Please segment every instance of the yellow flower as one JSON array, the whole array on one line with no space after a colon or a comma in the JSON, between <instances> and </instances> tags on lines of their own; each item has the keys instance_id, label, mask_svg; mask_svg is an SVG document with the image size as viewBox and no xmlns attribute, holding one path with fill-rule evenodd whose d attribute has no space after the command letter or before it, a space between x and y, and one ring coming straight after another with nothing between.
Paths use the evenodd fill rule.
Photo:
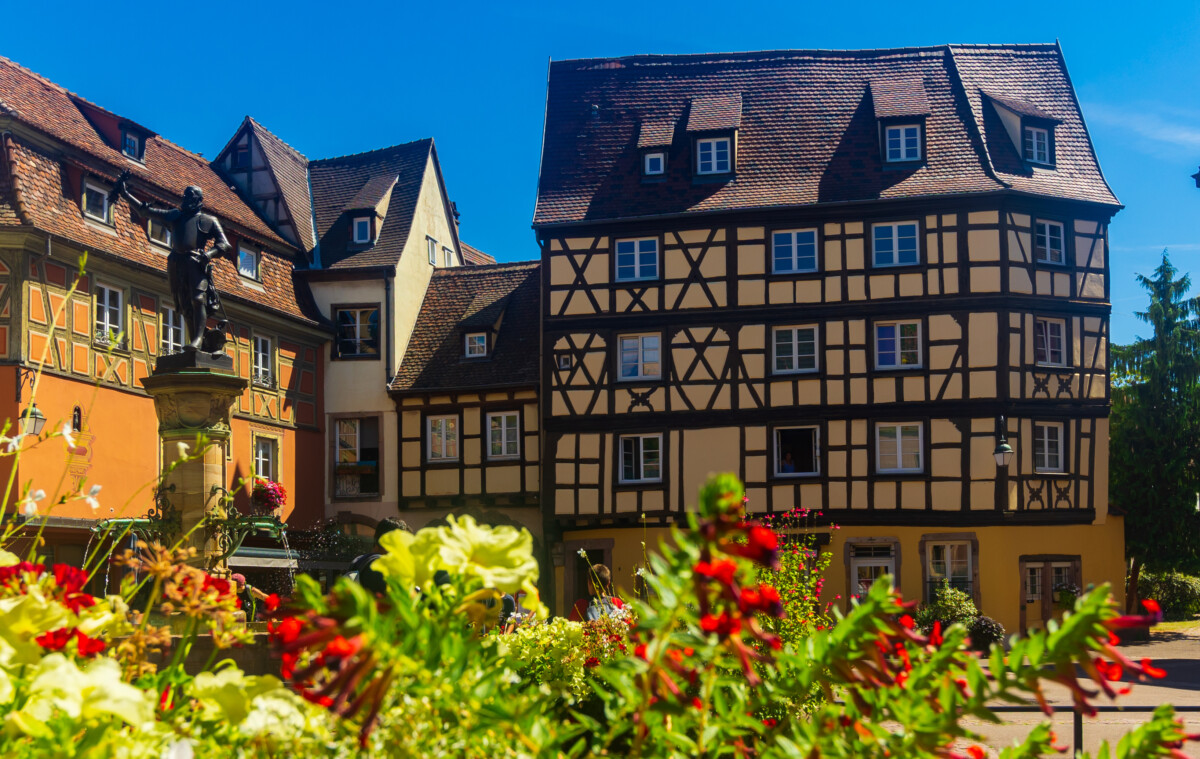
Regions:
<instances>
[{"instance_id":1,"label":"yellow flower","mask_svg":"<svg viewBox=\"0 0 1200 759\"><path fill-rule=\"evenodd\" d=\"M18 556L6 550L0 548L0 567L12 566L17 564L21 561Z\"/></svg>"},{"instance_id":2,"label":"yellow flower","mask_svg":"<svg viewBox=\"0 0 1200 759\"><path fill-rule=\"evenodd\" d=\"M415 563L416 581L419 586L440 569L460 579L479 578L485 588L494 588L509 594L530 586L538 579L538 565L532 554L532 535L526 530L503 525L494 527L478 525L472 517L467 515L457 518L452 515L447 517L447 525L423 529L417 533L409 549Z\"/></svg>"},{"instance_id":3,"label":"yellow flower","mask_svg":"<svg viewBox=\"0 0 1200 759\"><path fill-rule=\"evenodd\" d=\"M386 577L395 579L401 588L411 588L417 583L414 559L410 549L415 537L410 533L404 530L392 530L380 538L380 545L387 551L370 566Z\"/></svg>"}]
</instances>

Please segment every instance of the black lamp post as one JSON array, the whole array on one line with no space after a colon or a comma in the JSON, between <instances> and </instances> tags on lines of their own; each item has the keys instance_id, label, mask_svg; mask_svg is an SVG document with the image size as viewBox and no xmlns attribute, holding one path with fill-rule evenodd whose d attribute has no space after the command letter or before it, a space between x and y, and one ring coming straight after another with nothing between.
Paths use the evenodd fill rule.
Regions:
<instances>
[{"instance_id":1,"label":"black lamp post","mask_svg":"<svg viewBox=\"0 0 1200 759\"><path fill-rule=\"evenodd\" d=\"M997 421L997 445L994 451L994 455L998 468L1006 471L1010 463L1015 450L1009 445L1006 434L1006 420L1004 416L1000 416Z\"/></svg>"}]
</instances>

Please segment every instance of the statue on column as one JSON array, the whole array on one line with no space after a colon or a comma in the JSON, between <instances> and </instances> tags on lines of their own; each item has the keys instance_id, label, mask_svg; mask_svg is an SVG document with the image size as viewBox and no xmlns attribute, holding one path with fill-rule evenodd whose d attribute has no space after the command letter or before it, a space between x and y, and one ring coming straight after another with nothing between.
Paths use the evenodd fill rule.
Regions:
<instances>
[{"instance_id":1,"label":"statue on column","mask_svg":"<svg viewBox=\"0 0 1200 759\"><path fill-rule=\"evenodd\" d=\"M127 169L119 177L109 197L111 203L119 195L125 198L139 218L155 219L171 230L167 270L169 284L177 311L184 316L188 340L184 347L185 351L210 353L214 358L224 355L226 319L212 275L213 260L229 254L232 249L217 218L202 211L203 193L198 186L188 186L184 191L182 206L178 208L162 208L139 200L130 193L127 183L131 173ZM218 318L216 329L207 329L208 316Z\"/></svg>"}]
</instances>

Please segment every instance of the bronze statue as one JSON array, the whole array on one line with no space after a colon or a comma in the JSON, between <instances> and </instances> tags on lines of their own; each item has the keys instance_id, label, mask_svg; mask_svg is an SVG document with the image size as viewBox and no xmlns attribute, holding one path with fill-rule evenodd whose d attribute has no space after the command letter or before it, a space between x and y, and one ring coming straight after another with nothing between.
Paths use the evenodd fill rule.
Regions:
<instances>
[{"instance_id":1,"label":"bronze statue","mask_svg":"<svg viewBox=\"0 0 1200 759\"><path fill-rule=\"evenodd\" d=\"M128 190L127 181L131 173L127 169L119 177L110 195L110 201L119 195L124 197L139 217L157 219L171 230L171 248L167 263L167 274L176 310L184 316L188 337L184 349L190 352L203 351L216 357L224 355L225 329L227 322L212 275L212 260L229 253L232 249L217 218L202 211L203 193L198 186L188 186L184 191L181 208L162 208L138 200ZM206 329L209 315L218 318L217 329Z\"/></svg>"}]
</instances>

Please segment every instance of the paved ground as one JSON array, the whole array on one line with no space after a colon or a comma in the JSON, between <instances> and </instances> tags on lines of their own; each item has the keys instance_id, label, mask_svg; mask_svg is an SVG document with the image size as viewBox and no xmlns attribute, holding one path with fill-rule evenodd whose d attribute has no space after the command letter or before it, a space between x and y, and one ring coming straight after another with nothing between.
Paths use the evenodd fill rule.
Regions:
<instances>
[{"instance_id":1,"label":"paved ground","mask_svg":"<svg viewBox=\"0 0 1200 759\"><path fill-rule=\"evenodd\" d=\"M1120 647L1121 652L1135 661L1147 657L1168 673L1166 679L1135 684L1131 693L1111 705L1124 706L1155 706L1166 703L1182 706L1200 706L1200 622L1190 626L1171 625L1171 629L1153 631L1149 642L1130 644ZM1114 743L1123 734L1147 718L1146 713L1101 713L1096 719L1084 719L1084 750L1094 753L1103 739ZM966 723L987 737L987 745L992 749L1008 745L1024 737L1030 728L1042 721L1042 714L1004 714L1008 724L999 727L974 721ZM1052 705L1063 708L1055 713L1054 724L1060 744L1070 746L1073 714L1070 707L1070 698L1065 688L1055 686L1047 689ZM1200 732L1200 712L1185 715L1185 725L1193 732ZM1188 755L1200 758L1200 744L1192 743L1185 748ZM1101 697L1094 702L1098 705L1111 703ZM1080 679L1086 686L1090 681Z\"/></svg>"}]
</instances>

